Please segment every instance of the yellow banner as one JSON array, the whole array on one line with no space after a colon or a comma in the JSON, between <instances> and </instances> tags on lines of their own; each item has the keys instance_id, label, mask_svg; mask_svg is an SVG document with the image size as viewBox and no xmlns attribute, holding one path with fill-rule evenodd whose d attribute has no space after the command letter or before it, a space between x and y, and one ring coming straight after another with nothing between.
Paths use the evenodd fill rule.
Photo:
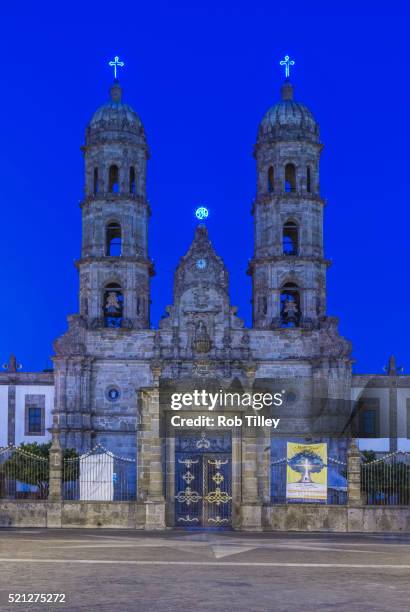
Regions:
<instances>
[{"instance_id":1,"label":"yellow banner","mask_svg":"<svg viewBox=\"0 0 410 612\"><path fill-rule=\"evenodd\" d=\"M311 502L327 502L327 443L311 444L303 444L287 442L287 471L286 498L288 501Z\"/></svg>"}]
</instances>

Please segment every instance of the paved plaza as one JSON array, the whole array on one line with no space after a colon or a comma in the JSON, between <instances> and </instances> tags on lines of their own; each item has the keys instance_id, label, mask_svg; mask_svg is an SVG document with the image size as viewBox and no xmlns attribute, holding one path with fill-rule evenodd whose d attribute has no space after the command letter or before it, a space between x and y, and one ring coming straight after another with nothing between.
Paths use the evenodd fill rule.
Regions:
<instances>
[{"instance_id":1,"label":"paved plaza","mask_svg":"<svg viewBox=\"0 0 410 612\"><path fill-rule=\"evenodd\" d=\"M164 534L119 530L79 530L5 529L0 531L0 611L43 609L129 611L220 611L229 610L253 612L280 611L373 610L408 610L410 594L410 535L299 534L291 533L241 534L234 532L219 532L171 531ZM8 593L66 593L66 603L7 604Z\"/></svg>"}]
</instances>

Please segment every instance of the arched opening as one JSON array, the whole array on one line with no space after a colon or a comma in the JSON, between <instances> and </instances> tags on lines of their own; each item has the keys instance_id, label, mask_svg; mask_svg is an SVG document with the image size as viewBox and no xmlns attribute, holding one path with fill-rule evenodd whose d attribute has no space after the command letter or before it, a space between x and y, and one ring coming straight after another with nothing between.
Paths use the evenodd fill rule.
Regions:
<instances>
[{"instance_id":1,"label":"arched opening","mask_svg":"<svg viewBox=\"0 0 410 612\"><path fill-rule=\"evenodd\" d=\"M93 192L95 196L98 193L99 189L99 184L98 168L94 168L93 179Z\"/></svg>"},{"instance_id":2,"label":"arched opening","mask_svg":"<svg viewBox=\"0 0 410 612\"><path fill-rule=\"evenodd\" d=\"M293 256L298 255L299 244L299 230L297 224L288 220L283 226L282 237L282 249L283 255Z\"/></svg>"},{"instance_id":3,"label":"arched opening","mask_svg":"<svg viewBox=\"0 0 410 612\"><path fill-rule=\"evenodd\" d=\"M270 166L268 172L268 184L267 186L269 194L274 192L274 170L273 166Z\"/></svg>"},{"instance_id":4,"label":"arched opening","mask_svg":"<svg viewBox=\"0 0 410 612\"><path fill-rule=\"evenodd\" d=\"M118 193L119 191L119 173L118 166L114 165L111 165L109 169L109 192L112 193Z\"/></svg>"},{"instance_id":5,"label":"arched opening","mask_svg":"<svg viewBox=\"0 0 410 612\"><path fill-rule=\"evenodd\" d=\"M124 300L122 291L120 285L114 283L106 284L104 291L103 302L104 326L110 328L120 328L122 323L123 313L123 306Z\"/></svg>"},{"instance_id":6,"label":"arched opening","mask_svg":"<svg viewBox=\"0 0 410 612\"><path fill-rule=\"evenodd\" d=\"M109 223L106 227L106 256L121 256L122 252L122 243L121 226L117 223Z\"/></svg>"},{"instance_id":7,"label":"arched opening","mask_svg":"<svg viewBox=\"0 0 410 612\"><path fill-rule=\"evenodd\" d=\"M300 309L300 295L298 286L293 283L285 283L281 289L280 302L280 309L281 327L297 327L299 326L301 314Z\"/></svg>"},{"instance_id":8,"label":"arched opening","mask_svg":"<svg viewBox=\"0 0 410 612\"><path fill-rule=\"evenodd\" d=\"M306 175L306 189L309 194L311 191L311 171L310 166L307 166Z\"/></svg>"},{"instance_id":9,"label":"arched opening","mask_svg":"<svg viewBox=\"0 0 410 612\"><path fill-rule=\"evenodd\" d=\"M132 167L130 167L129 176L129 190L131 194L135 194L136 192L136 176L135 169L132 165Z\"/></svg>"},{"instance_id":10,"label":"arched opening","mask_svg":"<svg viewBox=\"0 0 410 612\"><path fill-rule=\"evenodd\" d=\"M290 163L288 163L285 167L285 192L287 193L291 193L296 191L296 169L294 164Z\"/></svg>"}]
</instances>

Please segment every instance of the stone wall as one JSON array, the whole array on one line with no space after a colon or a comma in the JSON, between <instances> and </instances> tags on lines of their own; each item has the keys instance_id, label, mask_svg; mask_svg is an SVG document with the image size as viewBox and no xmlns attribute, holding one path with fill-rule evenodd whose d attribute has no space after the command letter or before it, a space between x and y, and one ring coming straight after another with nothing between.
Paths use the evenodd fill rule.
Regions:
<instances>
[{"instance_id":1,"label":"stone wall","mask_svg":"<svg viewBox=\"0 0 410 612\"><path fill-rule=\"evenodd\" d=\"M312 504L308 505L267 505L262 508L263 531L346 532L375 533L395 533L399 532L410 533L410 507L353 506L335 506ZM0 527L75 528L79 527L90 528L116 528L145 529L147 524L146 504L131 502L67 502L61 503L21 501L0 501Z\"/></svg>"},{"instance_id":2,"label":"stone wall","mask_svg":"<svg viewBox=\"0 0 410 612\"><path fill-rule=\"evenodd\" d=\"M360 506L362 507L319 505L321 504L300 505L294 504L290 505L283 505L265 506L263 510L263 529L267 531L297 531L312 532L316 531L335 532L386 533L401 532L410 533L410 507L386 506Z\"/></svg>"},{"instance_id":3,"label":"stone wall","mask_svg":"<svg viewBox=\"0 0 410 612\"><path fill-rule=\"evenodd\" d=\"M38 527L43 528L52 527L117 528L145 529L145 504L140 504L133 502L67 502L61 503L21 501L0 501L0 527Z\"/></svg>"}]
</instances>

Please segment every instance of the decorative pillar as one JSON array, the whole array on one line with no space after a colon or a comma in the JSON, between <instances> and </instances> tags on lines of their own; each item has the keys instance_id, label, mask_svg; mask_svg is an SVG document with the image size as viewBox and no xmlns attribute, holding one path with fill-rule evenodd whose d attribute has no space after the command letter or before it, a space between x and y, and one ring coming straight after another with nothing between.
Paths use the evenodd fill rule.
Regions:
<instances>
[{"instance_id":1,"label":"decorative pillar","mask_svg":"<svg viewBox=\"0 0 410 612\"><path fill-rule=\"evenodd\" d=\"M252 531L262 531L262 503L259 495L258 486L258 450L257 446L258 442L255 428L242 426L242 488L241 511L241 529ZM246 370L247 382L247 388L243 391L251 393L256 370L254 364L249 364Z\"/></svg>"},{"instance_id":2,"label":"decorative pillar","mask_svg":"<svg viewBox=\"0 0 410 612\"><path fill-rule=\"evenodd\" d=\"M141 389L141 417L139 433L138 454L138 465L140 470L139 479L139 497L144 500L146 507L146 529L165 529L165 501L163 487L162 447L160 435L159 388Z\"/></svg>"},{"instance_id":3,"label":"decorative pillar","mask_svg":"<svg viewBox=\"0 0 410 612\"><path fill-rule=\"evenodd\" d=\"M57 428L54 423L51 431L52 435L52 442L49 454L49 485L48 500L52 502L60 502L62 498L62 451L59 438L59 433Z\"/></svg>"},{"instance_id":4,"label":"decorative pillar","mask_svg":"<svg viewBox=\"0 0 410 612\"><path fill-rule=\"evenodd\" d=\"M347 456L348 491L348 505L353 506L362 505L361 488L361 462L360 453L355 439L351 439L350 445Z\"/></svg>"},{"instance_id":5,"label":"decorative pillar","mask_svg":"<svg viewBox=\"0 0 410 612\"><path fill-rule=\"evenodd\" d=\"M52 442L49 454L49 486L47 510L47 527L52 528L61 527L62 499L62 451L59 438L59 431L56 422L56 417L54 417L54 422L51 430L52 436Z\"/></svg>"}]
</instances>

